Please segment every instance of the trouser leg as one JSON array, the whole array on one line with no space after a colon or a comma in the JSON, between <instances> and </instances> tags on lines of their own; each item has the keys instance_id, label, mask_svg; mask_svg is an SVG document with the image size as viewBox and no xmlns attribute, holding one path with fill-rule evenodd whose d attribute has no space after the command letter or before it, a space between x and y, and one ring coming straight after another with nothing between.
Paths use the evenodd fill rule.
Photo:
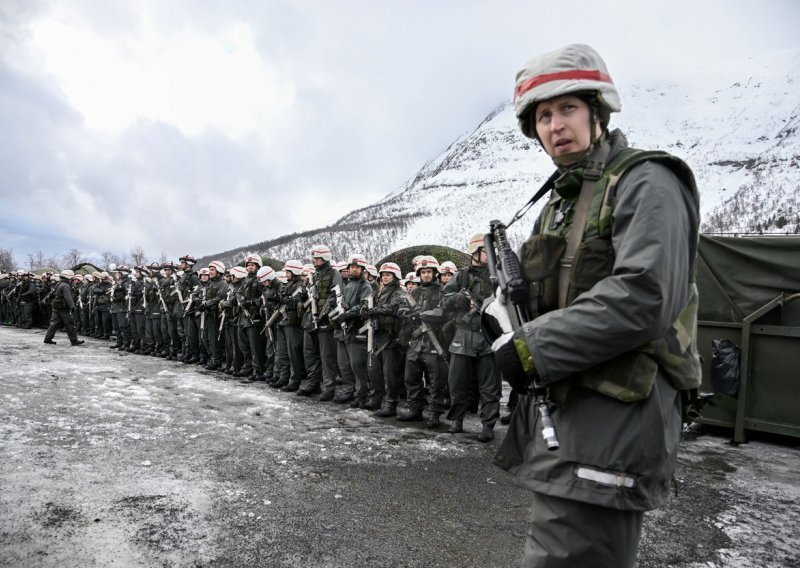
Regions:
<instances>
[{"instance_id":1,"label":"trouser leg","mask_svg":"<svg viewBox=\"0 0 800 568\"><path fill-rule=\"evenodd\" d=\"M407 400L408 409L412 412L423 411L425 401L423 379L423 372L425 368L425 363L420 353L410 351L407 355L405 363L404 382Z\"/></svg>"},{"instance_id":2,"label":"trouser leg","mask_svg":"<svg viewBox=\"0 0 800 568\"><path fill-rule=\"evenodd\" d=\"M476 359L465 355L456 354L452 354L450 364L448 381L451 400L451 405L447 417L450 420L463 419L466 415L469 404L473 393L477 387L477 380L475 376Z\"/></svg>"},{"instance_id":3,"label":"trouser leg","mask_svg":"<svg viewBox=\"0 0 800 568\"><path fill-rule=\"evenodd\" d=\"M289 383L291 372L285 330L285 326L276 326L275 331L275 374L276 372L280 383Z\"/></svg>"},{"instance_id":4,"label":"trouser leg","mask_svg":"<svg viewBox=\"0 0 800 568\"><path fill-rule=\"evenodd\" d=\"M499 372L497 372L492 353L478 358L477 365L477 377L481 403L480 416L482 423L488 425L493 425L499 419L500 400L502 393L502 381Z\"/></svg>"},{"instance_id":5,"label":"trouser leg","mask_svg":"<svg viewBox=\"0 0 800 568\"><path fill-rule=\"evenodd\" d=\"M247 329L247 335L251 353L253 370L257 374L263 374L264 370L264 352L263 337L259 332L258 326L252 326Z\"/></svg>"},{"instance_id":6,"label":"trouser leg","mask_svg":"<svg viewBox=\"0 0 800 568\"><path fill-rule=\"evenodd\" d=\"M118 312L113 315L113 321L115 322L117 330L117 340L116 342L117 346L125 348L129 346L131 341L130 326L128 321L126 312Z\"/></svg>"},{"instance_id":7,"label":"trouser leg","mask_svg":"<svg viewBox=\"0 0 800 568\"><path fill-rule=\"evenodd\" d=\"M187 349L190 356L199 356L200 354L199 332L196 320L193 315L189 315L183 317L183 323L185 331Z\"/></svg>"},{"instance_id":8,"label":"trouser leg","mask_svg":"<svg viewBox=\"0 0 800 568\"><path fill-rule=\"evenodd\" d=\"M302 387L309 389L320 389L322 380L322 369L318 332L313 332L306 330L303 333L303 358L307 376L306 384Z\"/></svg>"},{"instance_id":9,"label":"trouser leg","mask_svg":"<svg viewBox=\"0 0 800 568\"><path fill-rule=\"evenodd\" d=\"M344 396L352 396L355 392L356 380L351 367L349 353L347 348L347 344L342 341L337 340L337 360L341 378L341 386L340 393Z\"/></svg>"},{"instance_id":10,"label":"trouser leg","mask_svg":"<svg viewBox=\"0 0 800 568\"><path fill-rule=\"evenodd\" d=\"M531 510L528 520L528 529L521 566L527 568L628 568L634 566L641 532L643 511L622 511L534 492Z\"/></svg>"},{"instance_id":11,"label":"trouser leg","mask_svg":"<svg viewBox=\"0 0 800 568\"><path fill-rule=\"evenodd\" d=\"M339 342L334 338L332 329L324 331L320 330L317 334L321 362L322 378L321 388L323 393L332 393L335 389L336 380L340 375L337 357L337 345Z\"/></svg>"},{"instance_id":12,"label":"trouser leg","mask_svg":"<svg viewBox=\"0 0 800 568\"><path fill-rule=\"evenodd\" d=\"M252 365L252 354L250 346L250 342L245 328L238 327L237 330L237 340L240 351L242 355L242 364L239 372L247 373L251 373L253 368Z\"/></svg>"},{"instance_id":13,"label":"trouser leg","mask_svg":"<svg viewBox=\"0 0 800 568\"><path fill-rule=\"evenodd\" d=\"M370 388L369 377L367 367L367 361L368 357L367 352L366 343L356 342L347 343L347 350L353 374L355 378L355 397L361 400L366 400L369 394Z\"/></svg>"},{"instance_id":14,"label":"trouser leg","mask_svg":"<svg viewBox=\"0 0 800 568\"><path fill-rule=\"evenodd\" d=\"M299 385L306 377L306 371L303 356L303 330L297 327L285 326L284 329L291 370L290 381L290 385Z\"/></svg>"},{"instance_id":15,"label":"trouser leg","mask_svg":"<svg viewBox=\"0 0 800 568\"><path fill-rule=\"evenodd\" d=\"M221 363L222 355L220 342L222 341L218 340L219 334L219 319L213 315L207 315L206 321L207 331L206 335L207 347L210 357L212 363Z\"/></svg>"}]
</instances>

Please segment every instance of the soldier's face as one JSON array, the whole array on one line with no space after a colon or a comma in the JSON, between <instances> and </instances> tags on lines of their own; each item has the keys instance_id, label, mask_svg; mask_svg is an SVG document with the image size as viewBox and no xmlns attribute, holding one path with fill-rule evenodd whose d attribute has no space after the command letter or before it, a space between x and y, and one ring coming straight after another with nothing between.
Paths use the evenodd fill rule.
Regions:
<instances>
[{"instance_id":1,"label":"soldier's face","mask_svg":"<svg viewBox=\"0 0 800 568\"><path fill-rule=\"evenodd\" d=\"M209 275L207 274L204 274L200 275L200 281L203 282L207 282L209 279Z\"/></svg>"},{"instance_id":2,"label":"soldier's face","mask_svg":"<svg viewBox=\"0 0 800 568\"><path fill-rule=\"evenodd\" d=\"M383 285L388 285L392 283L395 279L396 278L394 274L390 272L382 272L381 275L381 281Z\"/></svg>"},{"instance_id":3,"label":"soldier's face","mask_svg":"<svg viewBox=\"0 0 800 568\"><path fill-rule=\"evenodd\" d=\"M440 280L442 284L446 284L450 281L452 277L452 273L446 272L444 272L440 274Z\"/></svg>"},{"instance_id":4,"label":"soldier's face","mask_svg":"<svg viewBox=\"0 0 800 568\"><path fill-rule=\"evenodd\" d=\"M363 272L363 267L362 267L358 265L351 265L349 268L349 273L350 277L355 277L357 278L361 276Z\"/></svg>"},{"instance_id":5,"label":"soldier's face","mask_svg":"<svg viewBox=\"0 0 800 568\"><path fill-rule=\"evenodd\" d=\"M209 267L210 276L211 278L215 278L217 277L219 273L217 272L216 268L212 267Z\"/></svg>"},{"instance_id":6,"label":"soldier's face","mask_svg":"<svg viewBox=\"0 0 800 568\"><path fill-rule=\"evenodd\" d=\"M254 263L247 263L246 266L248 273L252 274L256 272L258 268L258 266Z\"/></svg>"},{"instance_id":7,"label":"soldier's face","mask_svg":"<svg viewBox=\"0 0 800 568\"><path fill-rule=\"evenodd\" d=\"M314 257L313 259L313 263L315 267L319 267L323 265L326 261L321 257Z\"/></svg>"},{"instance_id":8,"label":"soldier's face","mask_svg":"<svg viewBox=\"0 0 800 568\"><path fill-rule=\"evenodd\" d=\"M410 291L415 289L417 287L417 283L412 281L408 281L406 284L406 289Z\"/></svg>"},{"instance_id":9,"label":"soldier's face","mask_svg":"<svg viewBox=\"0 0 800 568\"><path fill-rule=\"evenodd\" d=\"M544 147L545 151L561 165L570 165L579 159L583 153L590 147L591 139L590 108L584 101L573 95L565 95L541 102L537 105L534 118L537 133ZM599 135L599 125L595 125L597 129L596 135Z\"/></svg>"},{"instance_id":10,"label":"soldier's face","mask_svg":"<svg viewBox=\"0 0 800 568\"><path fill-rule=\"evenodd\" d=\"M429 268L422 268L419 272L420 278L422 282L429 283L433 280L434 274L433 269Z\"/></svg>"},{"instance_id":11,"label":"soldier's face","mask_svg":"<svg viewBox=\"0 0 800 568\"><path fill-rule=\"evenodd\" d=\"M349 274L350 274L349 268L346 268L340 271L341 278L345 279L349 278Z\"/></svg>"}]
</instances>

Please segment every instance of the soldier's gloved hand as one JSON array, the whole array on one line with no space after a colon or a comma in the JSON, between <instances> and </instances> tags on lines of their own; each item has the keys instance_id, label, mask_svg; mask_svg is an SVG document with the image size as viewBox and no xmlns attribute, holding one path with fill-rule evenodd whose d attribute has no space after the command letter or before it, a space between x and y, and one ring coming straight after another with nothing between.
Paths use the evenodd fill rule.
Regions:
<instances>
[{"instance_id":1,"label":"soldier's gloved hand","mask_svg":"<svg viewBox=\"0 0 800 568\"><path fill-rule=\"evenodd\" d=\"M372 315L371 313L373 310L369 308L365 305L364 305L360 307L359 312L360 317L364 319L368 318Z\"/></svg>"},{"instance_id":2,"label":"soldier's gloved hand","mask_svg":"<svg viewBox=\"0 0 800 568\"><path fill-rule=\"evenodd\" d=\"M336 319L341 322L345 322L359 318L359 313L355 312L347 311L343 313Z\"/></svg>"},{"instance_id":3,"label":"soldier's gloved hand","mask_svg":"<svg viewBox=\"0 0 800 568\"><path fill-rule=\"evenodd\" d=\"M471 309L472 301L468 293L462 291L457 295L458 304L465 309Z\"/></svg>"},{"instance_id":4,"label":"soldier's gloved hand","mask_svg":"<svg viewBox=\"0 0 800 568\"><path fill-rule=\"evenodd\" d=\"M492 345L492 351L494 352L495 366L502 376L512 387L520 392L525 392L530 384L535 374L535 366L533 374L528 374L523 366L522 362L515 343L515 332L509 331L497 338ZM533 367L532 357L529 363ZM520 339L524 341L524 337Z\"/></svg>"}]
</instances>

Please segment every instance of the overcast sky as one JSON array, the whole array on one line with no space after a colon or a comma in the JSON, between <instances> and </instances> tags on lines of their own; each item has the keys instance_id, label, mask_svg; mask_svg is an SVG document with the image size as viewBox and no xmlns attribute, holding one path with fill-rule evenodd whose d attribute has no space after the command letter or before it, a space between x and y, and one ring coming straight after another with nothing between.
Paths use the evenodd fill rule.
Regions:
<instances>
[{"instance_id":1,"label":"overcast sky","mask_svg":"<svg viewBox=\"0 0 800 568\"><path fill-rule=\"evenodd\" d=\"M617 84L663 79L679 82L685 69L796 46L800 4L797 0L572 2L461 0L335 0L78 0L64 1L0 0L0 248L12 248L20 265L28 253L40 250L47 256L76 248L86 254L125 253L140 244L149 257L209 254L293 232L328 225L352 209L368 205L402 185L455 138L475 127L490 111L510 98L516 71L531 56L577 41L591 44L603 55Z\"/></svg>"}]
</instances>

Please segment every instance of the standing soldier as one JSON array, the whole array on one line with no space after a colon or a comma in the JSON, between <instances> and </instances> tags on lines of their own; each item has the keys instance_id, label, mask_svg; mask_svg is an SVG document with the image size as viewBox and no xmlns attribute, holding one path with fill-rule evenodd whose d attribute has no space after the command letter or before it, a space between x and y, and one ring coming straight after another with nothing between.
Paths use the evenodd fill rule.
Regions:
<instances>
[{"instance_id":1,"label":"standing soldier","mask_svg":"<svg viewBox=\"0 0 800 568\"><path fill-rule=\"evenodd\" d=\"M145 281L144 283L145 268L141 266L135 266L130 284L130 307L129 320L131 328L132 344L128 350L137 354L142 354L144 346L146 321L145 304Z\"/></svg>"},{"instance_id":2,"label":"standing soldier","mask_svg":"<svg viewBox=\"0 0 800 568\"><path fill-rule=\"evenodd\" d=\"M147 270L149 274L144 280L144 298L146 306L145 313L145 327L144 334L143 355L160 356L164 348L164 343L161 331L161 314L165 307L162 304L160 293L159 271L161 267L158 263L154 262L149 265Z\"/></svg>"},{"instance_id":3,"label":"standing soldier","mask_svg":"<svg viewBox=\"0 0 800 568\"><path fill-rule=\"evenodd\" d=\"M239 308L238 335L239 347L243 356L243 363L241 368L235 376L249 379L262 376L264 372L264 358L265 352L260 329L261 285L257 278L257 272L263 263L260 255L252 254L246 257L245 261L246 277L237 291L237 300Z\"/></svg>"},{"instance_id":4,"label":"standing soldier","mask_svg":"<svg viewBox=\"0 0 800 568\"><path fill-rule=\"evenodd\" d=\"M277 289L277 274L270 266L262 266L257 272L257 278L263 287L261 301L262 305L260 309L265 323L264 327L258 332L264 337L263 341L265 348L265 363L264 380L270 385L277 380L274 373L275 361L275 327L274 322L268 330L266 325L280 305L279 296Z\"/></svg>"},{"instance_id":5,"label":"standing soldier","mask_svg":"<svg viewBox=\"0 0 800 568\"><path fill-rule=\"evenodd\" d=\"M438 428L440 424L440 415L448 410L448 399L447 367L442 360L445 356L442 345L441 325L443 320L440 305L442 288L437 278L439 267L438 261L433 256L421 256L416 264L415 275L420 279L420 285L413 290L408 301L409 307L401 312L409 322L412 331L406 355L404 381L408 404L408 409L398 415L398 421L421 421L426 401L423 374L427 377L431 396L430 414L425 426L429 428Z\"/></svg>"},{"instance_id":6,"label":"standing soldier","mask_svg":"<svg viewBox=\"0 0 800 568\"><path fill-rule=\"evenodd\" d=\"M73 346L77 346L83 344L83 340L78 339L71 315L75 307L72 291L69 283L74 276L73 270L64 270L59 274L60 281L54 291L51 298L52 313L50 325L45 335L44 344L56 344L53 338L57 330L63 326Z\"/></svg>"},{"instance_id":7,"label":"standing soldier","mask_svg":"<svg viewBox=\"0 0 800 568\"><path fill-rule=\"evenodd\" d=\"M381 285L374 301L374 308L364 310L364 316L373 319L373 352L371 366L368 360L368 371L375 393L383 393L381 401L377 395L368 403L367 408L373 410L378 409L377 416L386 417L394 415L403 390L403 352L398 342L401 323L398 317L398 311L404 304L404 292L400 287L401 270L397 264L390 262L382 264L379 271Z\"/></svg>"},{"instance_id":8,"label":"standing soldier","mask_svg":"<svg viewBox=\"0 0 800 568\"><path fill-rule=\"evenodd\" d=\"M463 432L463 420L467 412L472 393L477 386L481 401L480 414L483 427L478 439L484 443L493 439L493 428L499 416L499 402L502 390L501 378L495 367L491 347L485 339L481 329L481 308L483 300L493 294L484 247L484 233L472 235L468 245L471 261L469 266L459 271L443 290L442 309L455 323L454 337L449 348L451 355L449 374L451 405L447 418L452 421L449 433Z\"/></svg>"},{"instance_id":9,"label":"standing soldier","mask_svg":"<svg viewBox=\"0 0 800 568\"><path fill-rule=\"evenodd\" d=\"M113 349L125 350L129 348L131 340L130 327L128 319L128 281L129 269L123 265L118 267L114 275L114 282L111 289L111 314L118 330L115 344L109 347Z\"/></svg>"},{"instance_id":10,"label":"standing soldier","mask_svg":"<svg viewBox=\"0 0 800 568\"><path fill-rule=\"evenodd\" d=\"M206 346L209 356L209 360L206 366L207 370L216 370L221 367L223 356L223 346L220 333L220 302L226 299L229 287L223 276L226 266L220 261L213 261L208 266L209 280L205 299L199 309L206 314L205 326L206 330Z\"/></svg>"},{"instance_id":11,"label":"standing soldier","mask_svg":"<svg viewBox=\"0 0 800 568\"><path fill-rule=\"evenodd\" d=\"M273 380L270 385L274 388L282 388L289 384L291 374L291 370L286 339L285 325L275 325L275 361L273 373ZM278 302L288 282L284 271L277 271L275 281L277 286Z\"/></svg>"},{"instance_id":12,"label":"standing soldier","mask_svg":"<svg viewBox=\"0 0 800 568\"><path fill-rule=\"evenodd\" d=\"M108 272L102 271L99 279L92 288L92 294L94 298L95 314L95 327L98 334L98 338L105 340L109 340L112 333L112 318L110 310L111 300L111 290L112 286L111 277Z\"/></svg>"},{"instance_id":13,"label":"standing soldier","mask_svg":"<svg viewBox=\"0 0 800 568\"><path fill-rule=\"evenodd\" d=\"M184 333L182 339L184 354L183 359L179 358L183 363L192 364L199 362L201 357L200 352L199 334L194 315L194 308L190 303L191 295L198 287L200 283L199 276L193 268L197 261L192 255L185 255L179 259L180 263L180 268L183 273L180 277L177 286L183 299L183 304L179 301L176 305L176 316L180 317L183 325L178 328L178 334Z\"/></svg>"},{"instance_id":14,"label":"standing soldier","mask_svg":"<svg viewBox=\"0 0 800 568\"><path fill-rule=\"evenodd\" d=\"M162 334L165 344L165 350L167 353L166 360L179 360L179 356L181 349L181 339L178 330L180 320L178 314L180 312L177 282L176 267L173 261L167 261L162 265L162 269L164 276L160 283L161 289L161 295L166 305L166 313L162 315L161 326Z\"/></svg>"},{"instance_id":15,"label":"standing soldier","mask_svg":"<svg viewBox=\"0 0 800 568\"><path fill-rule=\"evenodd\" d=\"M288 383L280 389L285 392L293 392L298 391L301 384L307 377L303 351L304 337L301 325L304 309L304 301L305 289L302 278L303 272L303 264L298 260L288 260L283 269L287 278L287 283L281 290L280 301L285 310L285 314L279 326L283 328L290 365L290 378Z\"/></svg>"},{"instance_id":16,"label":"standing soldier","mask_svg":"<svg viewBox=\"0 0 800 568\"><path fill-rule=\"evenodd\" d=\"M352 373L355 381L353 385L342 385L346 390L352 388L353 398L350 404L351 408L360 408L366 405L370 390L369 374L367 368L368 359L367 348L367 337L365 333L359 331L363 326L364 322L361 313L362 301L373 295L372 287L365 278L365 274L368 263L365 257L359 254L353 254L348 261L349 277L344 290L344 306L345 312L339 316L338 320L343 328L346 347Z\"/></svg>"},{"instance_id":17,"label":"standing soldier","mask_svg":"<svg viewBox=\"0 0 800 568\"><path fill-rule=\"evenodd\" d=\"M94 327L94 320L92 316L93 300L93 296L91 292L94 284L94 277L90 274L84 275L83 283L79 292L81 298L82 308L80 315L82 321L81 328L86 336L94 337L96 334Z\"/></svg>"},{"instance_id":18,"label":"standing soldier","mask_svg":"<svg viewBox=\"0 0 800 568\"><path fill-rule=\"evenodd\" d=\"M226 321L224 329L226 354L226 366L225 373L234 376L241 370L244 359L239 340L239 330L238 323L241 316L238 300L241 294L240 290L248 273L244 267L235 266L230 269L229 290L226 299L222 301L222 306L226 314Z\"/></svg>"},{"instance_id":19,"label":"standing soldier","mask_svg":"<svg viewBox=\"0 0 800 568\"><path fill-rule=\"evenodd\" d=\"M531 291L537 293L528 304L534 318L513 330L507 310L497 300L488 305L484 316L493 314L501 335L494 341L495 358L505 378L528 393L532 380L539 393L546 388L553 403L551 416L562 447L551 452L540 432L542 406L532 404L530 396L521 397L511 425L525 449L512 462L508 458L521 447L504 447L498 459L516 474L515 483L534 492L523 561L524 566L567 566L630 567L635 564L644 512L660 506L671 492L681 428L681 390L699 387L701 373L695 338L698 297L694 275L698 239L699 199L693 175L686 163L668 154L629 148L623 132L607 130L611 113L621 110L619 95L602 58L588 45L573 44L530 60L517 75L514 99L516 114L523 134L536 140L555 163L558 175L549 197L522 252L521 264Z\"/></svg>"},{"instance_id":20,"label":"standing soldier","mask_svg":"<svg viewBox=\"0 0 800 568\"><path fill-rule=\"evenodd\" d=\"M334 399L336 379L339 375L337 356L337 342L334 336L334 327L329 318L329 313L335 306L335 298L332 291L335 285L341 290L344 286L340 272L331 266L332 254L330 248L324 244L312 245L311 256L314 267L314 283L309 300L316 303L318 314L316 329L316 345L321 369L321 377L310 369L311 365L306 364L309 374L307 389L312 392L321 392L319 401L329 401Z\"/></svg>"},{"instance_id":21,"label":"standing soldier","mask_svg":"<svg viewBox=\"0 0 800 568\"><path fill-rule=\"evenodd\" d=\"M27 272L22 274L17 296L20 316L19 323L19 327L26 329L30 329L33 324L33 310L36 297L36 287L32 277L32 273Z\"/></svg>"}]
</instances>

